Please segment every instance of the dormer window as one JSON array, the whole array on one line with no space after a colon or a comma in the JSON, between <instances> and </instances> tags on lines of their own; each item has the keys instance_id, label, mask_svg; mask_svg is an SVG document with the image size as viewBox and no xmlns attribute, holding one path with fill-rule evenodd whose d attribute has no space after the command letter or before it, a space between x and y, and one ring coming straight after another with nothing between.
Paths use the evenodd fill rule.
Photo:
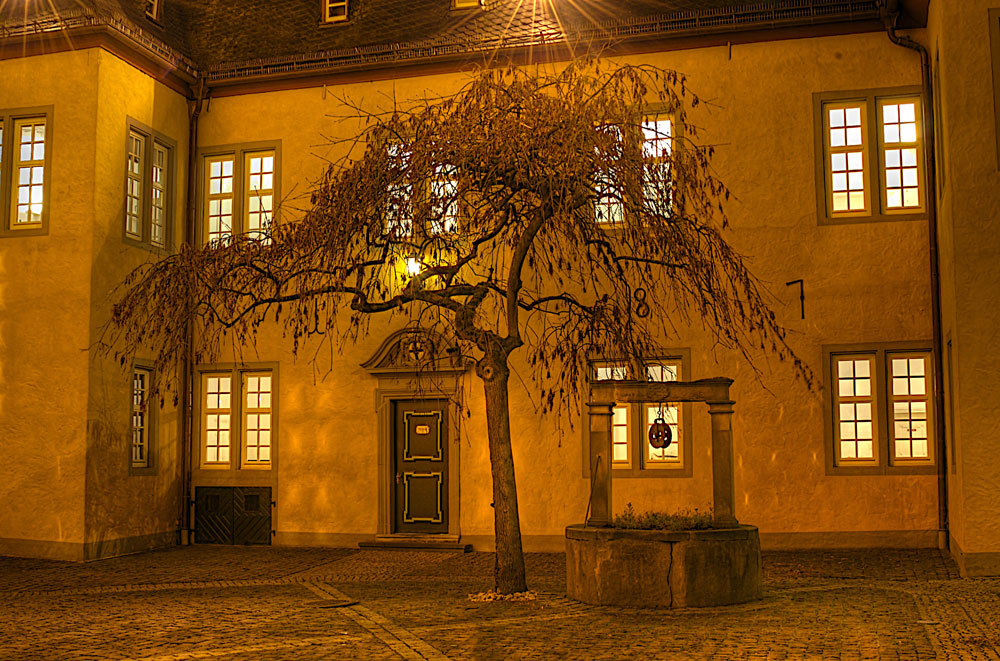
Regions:
<instances>
[{"instance_id":1,"label":"dormer window","mask_svg":"<svg viewBox=\"0 0 1000 661\"><path fill-rule=\"evenodd\" d=\"M323 19L325 23L330 23L346 21L348 18L348 0L323 0L323 9L324 7Z\"/></svg>"},{"instance_id":2,"label":"dormer window","mask_svg":"<svg viewBox=\"0 0 1000 661\"><path fill-rule=\"evenodd\" d=\"M453 9L461 9L480 8L480 0L453 0Z\"/></svg>"},{"instance_id":3,"label":"dormer window","mask_svg":"<svg viewBox=\"0 0 1000 661\"><path fill-rule=\"evenodd\" d=\"M160 21L161 19L163 0L146 0L146 7L145 12L147 17L155 21Z\"/></svg>"}]
</instances>

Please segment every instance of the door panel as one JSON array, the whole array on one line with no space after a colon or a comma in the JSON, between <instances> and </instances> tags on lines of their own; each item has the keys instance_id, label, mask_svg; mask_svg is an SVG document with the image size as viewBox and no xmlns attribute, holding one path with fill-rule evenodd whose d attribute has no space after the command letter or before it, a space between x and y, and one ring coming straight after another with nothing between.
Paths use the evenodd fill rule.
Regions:
<instances>
[{"instance_id":1,"label":"door panel","mask_svg":"<svg viewBox=\"0 0 1000 661\"><path fill-rule=\"evenodd\" d=\"M234 492L234 544L270 544L271 536L271 487L235 487Z\"/></svg>"},{"instance_id":2,"label":"door panel","mask_svg":"<svg viewBox=\"0 0 1000 661\"><path fill-rule=\"evenodd\" d=\"M195 487L195 543L224 544L233 544L233 489L229 487Z\"/></svg>"},{"instance_id":3,"label":"door panel","mask_svg":"<svg viewBox=\"0 0 1000 661\"><path fill-rule=\"evenodd\" d=\"M195 543L224 544L271 544L271 487L195 487Z\"/></svg>"},{"instance_id":4,"label":"door panel","mask_svg":"<svg viewBox=\"0 0 1000 661\"><path fill-rule=\"evenodd\" d=\"M404 400L394 402L393 428L394 446L394 532L448 533L447 414L447 400Z\"/></svg>"}]
</instances>

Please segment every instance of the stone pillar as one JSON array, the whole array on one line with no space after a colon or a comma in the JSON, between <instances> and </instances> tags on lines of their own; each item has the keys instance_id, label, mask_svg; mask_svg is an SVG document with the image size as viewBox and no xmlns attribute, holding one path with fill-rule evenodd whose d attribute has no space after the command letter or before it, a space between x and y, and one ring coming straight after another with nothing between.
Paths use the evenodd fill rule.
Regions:
<instances>
[{"instance_id":1,"label":"stone pillar","mask_svg":"<svg viewBox=\"0 0 1000 661\"><path fill-rule=\"evenodd\" d=\"M714 524L720 527L738 526L734 513L735 492L734 487L734 465L731 427L734 401L708 402L712 428L712 463Z\"/></svg>"},{"instance_id":2,"label":"stone pillar","mask_svg":"<svg viewBox=\"0 0 1000 661\"><path fill-rule=\"evenodd\" d=\"M590 430L590 464L591 486L589 514L586 526L605 527L611 525L612 489L611 479L612 441L612 420L614 403L588 403Z\"/></svg>"}]
</instances>

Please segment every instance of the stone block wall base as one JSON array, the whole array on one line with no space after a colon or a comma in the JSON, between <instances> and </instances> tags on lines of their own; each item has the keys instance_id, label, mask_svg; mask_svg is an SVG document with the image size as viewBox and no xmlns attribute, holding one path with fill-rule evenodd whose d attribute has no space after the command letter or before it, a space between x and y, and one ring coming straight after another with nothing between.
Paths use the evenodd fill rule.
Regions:
<instances>
[{"instance_id":1,"label":"stone block wall base","mask_svg":"<svg viewBox=\"0 0 1000 661\"><path fill-rule=\"evenodd\" d=\"M566 529L567 593L569 597L586 603L646 608L706 607L741 603L762 598L762 572L758 529L749 525L728 529L689 531L656 531L597 528L575 525Z\"/></svg>"}]
</instances>

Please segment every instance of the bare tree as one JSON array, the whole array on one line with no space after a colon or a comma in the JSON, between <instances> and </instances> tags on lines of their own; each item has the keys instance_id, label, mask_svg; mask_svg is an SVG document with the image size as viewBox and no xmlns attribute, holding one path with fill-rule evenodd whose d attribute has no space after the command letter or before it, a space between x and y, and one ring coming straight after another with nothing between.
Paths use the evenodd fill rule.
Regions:
<instances>
[{"instance_id":1,"label":"bare tree","mask_svg":"<svg viewBox=\"0 0 1000 661\"><path fill-rule=\"evenodd\" d=\"M589 362L596 357L639 365L675 334L674 327L701 319L722 345L748 353L765 347L791 359L807 379L807 370L790 351L757 282L720 234L726 222L722 203L730 194L709 168L713 149L700 147L688 111L699 103L678 73L649 66L619 66L587 58L558 70L506 67L479 70L454 94L380 112L351 107L350 116L363 120L355 143L344 158L328 167L301 219L276 225L264 239L238 237L199 248L189 247L131 274L113 311L109 342L123 361L141 346L153 347L163 373L176 373L191 322L198 327L192 352L195 362L216 357L223 339L251 346L262 323L280 322L298 351L305 337L334 330L342 343L368 332L372 316L408 315L453 341L477 360L476 373L484 385L495 511L497 592L510 593L526 590L508 412L509 357L524 344L545 412L576 402Z\"/></svg>"}]
</instances>

